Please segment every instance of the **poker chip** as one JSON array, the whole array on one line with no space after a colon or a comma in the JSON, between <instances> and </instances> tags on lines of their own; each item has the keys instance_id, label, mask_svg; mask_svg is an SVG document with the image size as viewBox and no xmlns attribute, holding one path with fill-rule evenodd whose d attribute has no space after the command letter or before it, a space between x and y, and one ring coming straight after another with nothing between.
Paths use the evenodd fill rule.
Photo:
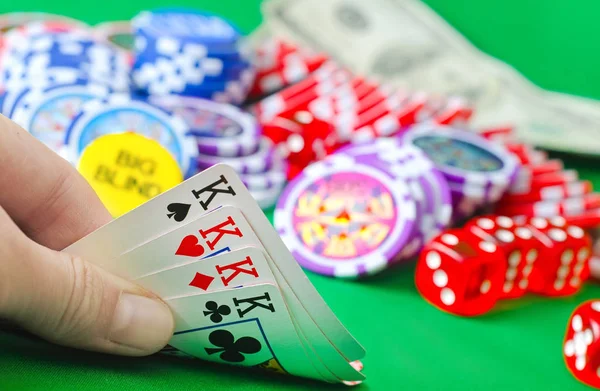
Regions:
<instances>
[{"instance_id":1,"label":"poker chip","mask_svg":"<svg viewBox=\"0 0 600 391\"><path fill-rule=\"evenodd\" d=\"M532 202L558 200L580 196L591 193L593 189L593 185L589 180L582 181L570 182L562 184L541 187L533 189L526 193L522 193L512 194L508 193L503 196L499 203L501 205L518 204Z\"/></svg>"},{"instance_id":2,"label":"poker chip","mask_svg":"<svg viewBox=\"0 0 600 391\"><path fill-rule=\"evenodd\" d=\"M85 177L108 210L115 218L128 212L140 205L182 182L183 178L178 162L173 158L172 154L156 141L138 133L130 132L101 135L93 140L85 147L77 164L78 171Z\"/></svg>"},{"instance_id":3,"label":"poker chip","mask_svg":"<svg viewBox=\"0 0 600 391\"><path fill-rule=\"evenodd\" d=\"M573 170L565 170L560 172L552 172L535 176L523 181L512 183L508 190L508 193L517 195L519 194L528 193L540 188L552 186L559 186L574 182L578 180L578 173Z\"/></svg>"},{"instance_id":4,"label":"poker chip","mask_svg":"<svg viewBox=\"0 0 600 391\"><path fill-rule=\"evenodd\" d=\"M404 181L381 167L360 162L348 155L333 155L322 161L311 164L285 188L277 204L274 215L274 225L285 243L301 266L316 273L343 278L355 278L380 272L386 268L409 241L415 222L416 206Z\"/></svg>"},{"instance_id":5,"label":"poker chip","mask_svg":"<svg viewBox=\"0 0 600 391\"><path fill-rule=\"evenodd\" d=\"M132 21L135 37L135 61L132 72L132 79L137 89L141 92L153 95L167 95L171 94L200 97L226 103L241 104L246 97L254 79L255 73L244 48L241 34L233 24L218 16L209 13L182 9L160 9L152 11L145 11L137 15Z\"/></svg>"},{"instance_id":6,"label":"poker chip","mask_svg":"<svg viewBox=\"0 0 600 391\"><path fill-rule=\"evenodd\" d=\"M318 69L328 60L327 56L302 51L297 48L279 55L274 54L270 57L260 54L260 47L259 47L255 62L257 70L257 74L249 94L251 98L262 96L275 92L302 80Z\"/></svg>"},{"instance_id":7,"label":"poker chip","mask_svg":"<svg viewBox=\"0 0 600 391\"><path fill-rule=\"evenodd\" d=\"M451 182L467 184L477 186L486 186L490 185L508 187L513 180L519 166L515 158L506 150L470 132L445 126L417 125L407 132L403 134L402 139L422 149L430 159L432 159L438 168Z\"/></svg>"},{"instance_id":8,"label":"poker chip","mask_svg":"<svg viewBox=\"0 0 600 391\"><path fill-rule=\"evenodd\" d=\"M7 34L2 52L0 66L0 83L9 89L26 84L38 86L44 82L57 82L53 78L59 81L64 77L88 79L93 82L107 85L114 90L125 91L129 90L129 82L130 56L122 50L118 50L110 44L97 41L88 31L71 31L55 33L44 33L25 35L19 30L13 30Z\"/></svg>"},{"instance_id":9,"label":"poker chip","mask_svg":"<svg viewBox=\"0 0 600 391\"><path fill-rule=\"evenodd\" d=\"M256 191L260 191L276 189L281 190L285 184L287 179L285 167L274 167L273 169L259 174L240 174L240 179L251 192Z\"/></svg>"},{"instance_id":10,"label":"poker chip","mask_svg":"<svg viewBox=\"0 0 600 391\"><path fill-rule=\"evenodd\" d=\"M32 89L40 90L59 85L71 85L78 84L86 81L81 78L81 73L74 69L56 68L46 70L43 75L37 74L23 80L18 79L5 82L0 93L0 112L6 116L11 117L16 103L25 90Z\"/></svg>"},{"instance_id":11,"label":"poker chip","mask_svg":"<svg viewBox=\"0 0 600 391\"><path fill-rule=\"evenodd\" d=\"M107 86L91 84L82 82L71 85L59 85L43 89L38 89L30 87L23 90L17 100L9 117L57 153L61 153L63 150L66 131L84 103L93 99L101 99L107 97L111 91Z\"/></svg>"},{"instance_id":12,"label":"poker chip","mask_svg":"<svg viewBox=\"0 0 600 391\"><path fill-rule=\"evenodd\" d=\"M578 215L584 213L589 210L600 208L600 194L593 193L577 197L566 198L562 200L544 201L529 203L506 205L501 205L496 208L496 213L511 216L519 215L541 217L568 216Z\"/></svg>"},{"instance_id":13,"label":"poker chip","mask_svg":"<svg viewBox=\"0 0 600 391\"><path fill-rule=\"evenodd\" d=\"M232 105L219 103L197 98L182 97L170 95L171 96L152 96L148 98L152 104L162 107L172 112L177 116L184 119L188 126L189 132L197 141L199 153L212 156L229 157L246 156L256 153L259 146L260 128L254 117Z\"/></svg>"},{"instance_id":14,"label":"poker chip","mask_svg":"<svg viewBox=\"0 0 600 391\"><path fill-rule=\"evenodd\" d=\"M93 31L96 36L100 39L108 41L112 43L120 48L130 52L134 50L135 38L130 21L109 21L94 26Z\"/></svg>"},{"instance_id":15,"label":"poker chip","mask_svg":"<svg viewBox=\"0 0 600 391\"><path fill-rule=\"evenodd\" d=\"M417 124L400 136L402 140L419 148L434 162L435 166L443 175L447 181L452 195L453 211L452 222L456 223L476 212L480 208L496 203L514 182L520 166L516 158L509 152L501 146L493 143L471 132L453 127L431 124Z\"/></svg>"},{"instance_id":16,"label":"poker chip","mask_svg":"<svg viewBox=\"0 0 600 391\"><path fill-rule=\"evenodd\" d=\"M277 191L265 190L250 190L250 192L253 197L257 202L261 209L267 209L271 208L276 204L282 189L280 187Z\"/></svg>"},{"instance_id":17,"label":"poker chip","mask_svg":"<svg viewBox=\"0 0 600 391\"><path fill-rule=\"evenodd\" d=\"M30 23L43 21L46 23L55 23L62 24L66 23L78 26L85 29L88 25L83 22L63 15L41 12L15 12L13 13L8 13L0 15L0 33L5 33L13 29Z\"/></svg>"},{"instance_id":18,"label":"poker chip","mask_svg":"<svg viewBox=\"0 0 600 391\"><path fill-rule=\"evenodd\" d=\"M225 157L199 154L197 158L198 168L205 169L219 163L223 163L229 165L239 174L260 174L274 167L282 164L282 158L275 150L271 141L264 137L260 139L259 148L254 154L240 157Z\"/></svg>"},{"instance_id":19,"label":"poker chip","mask_svg":"<svg viewBox=\"0 0 600 391\"><path fill-rule=\"evenodd\" d=\"M180 166L185 178L191 177L196 171L197 148L193 139L187 135L188 129L184 121L169 112L149 104L142 98L125 94L110 94L105 100L91 100L83 104L80 112L73 120L67 131L65 139L66 150L65 155L73 164L77 164L83 150L91 141L103 135L108 134L126 132L135 132L156 140L172 154Z\"/></svg>"},{"instance_id":20,"label":"poker chip","mask_svg":"<svg viewBox=\"0 0 600 391\"><path fill-rule=\"evenodd\" d=\"M409 242L395 260L397 261L410 259L416 255L423 245L442 230L448 227L452 213L452 207L449 187L446 181L433 164L421 150L409 144L402 143L398 138L382 138L364 143L352 144L342 148L333 155L345 154L354 157L357 161L372 164L377 161L384 167L400 178L404 179L416 204L416 227Z\"/></svg>"}]
</instances>

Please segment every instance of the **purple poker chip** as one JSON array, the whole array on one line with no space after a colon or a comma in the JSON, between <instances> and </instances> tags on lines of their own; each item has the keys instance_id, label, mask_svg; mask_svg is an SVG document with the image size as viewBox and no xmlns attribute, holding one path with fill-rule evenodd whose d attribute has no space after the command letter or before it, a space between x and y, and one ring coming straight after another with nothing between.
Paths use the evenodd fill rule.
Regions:
<instances>
[{"instance_id":1,"label":"purple poker chip","mask_svg":"<svg viewBox=\"0 0 600 391\"><path fill-rule=\"evenodd\" d=\"M343 278L356 278L377 273L386 269L411 238L415 224L416 206L405 181L382 167L375 161L358 162L353 156L346 154L335 154L323 160L310 165L287 185L279 199L274 214L274 225L283 240L301 266L316 273Z\"/></svg>"},{"instance_id":2,"label":"purple poker chip","mask_svg":"<svg viewBox=\"0 0 600 391\"><path fill-rule=\"evenodd\" d=\"M427 182L434 190L434 205L435 229L430 234L429 240L451 225L452 207L452 200L449 185L443 174L436 169L434 169L428 174L426 174Z\"/></svg>"},{"instance_id":3,"label":"purple poker chip","mask_svg":"<svg viewBox=\"0 0 600 391\"><path fill-rule=\"evenodd\" d=\"M219 163L223 163L229 165L239 174L260 174L269 170L273 167L279 164L282 158L275 148L272 142L267 137L261 137L259 144L259 149L252 155L237 157L224 157L199 154L197 158L197 164L200 169L205 169Z\"/></svg>"},{"instance_id":4,"label":"purple poker chip","mask_svg":"<svg viewBox=\"0 0 600 391\"><path fill-rule=\"evenodd\" d=\"M396 261L404 261L410 259L416 255L425 243L448 226L451 221L452 211L451 197L447 182L431 161L421 150L396 138L381 138L362 143L349 145L341 149L336 153L353 156L358 161L370 164L375 161L380 162L384 167L405 180L417 205L417 213L418 219L411 239L398 256Z\"/></svg>"},{"instance_id":5,"label":"purple poker chip","mask_svg":"<svg viewBox=\"0 0 600 391\"><path fill-rule=\"evenodd\" d=\"M484 187L490 185L507 188L512 182L519 168L519 164L515 156L500 145L495 144L472 132L452 127L427 123L414 126L402 136L402 140L421 148L450 182L462 183L472 186L479 186Z\"/></svg>"},{"instance_id":6,"label":"purple poker chip","mask_svg":"<svg viewBox=\"0 0 600 391\"><path fill-rule=\"evenodd\" d=\"M478 209L486 204L484 194L476 189L470 189L457 186L456 184L450 183L449 185L451 193L453 210L452 223L455 224L466 218L474 215Z\"/></svg>"},{"instance_id":7,"label":"purple poker chip","mask_svg":"<svg viewBox=\"0 0 600 391\"><path fill-rule=\"evenodd\" d=\"M190 129L190 133L196 140L198 144L198 152L203 155L230 157L248 156L258 152L261 130L259 124L253 116L232 105L210 101L205 99L169 95L167 96L150 96L149 101L153 104L159 106L172 112L183 119Z\"/></svg>"},{"instance_id":8,"label":"purple poker chip","mask_svg":"<svg viewBox=\"0 0 600 391\"><path fill-rule=\"evenodd\" d=\"M282 189L287 180L287 162L283 159L277 159L275 164L268 171L258 174L240 174L240 178L242 182L250 191L268 191L274 189Z\"/></svg>"}]
</instances>

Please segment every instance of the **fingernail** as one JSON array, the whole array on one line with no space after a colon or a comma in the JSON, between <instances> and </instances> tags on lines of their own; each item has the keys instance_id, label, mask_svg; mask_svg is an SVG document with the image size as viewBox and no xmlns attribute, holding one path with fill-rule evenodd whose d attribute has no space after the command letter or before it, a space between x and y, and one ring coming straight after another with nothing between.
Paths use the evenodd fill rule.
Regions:
<instances>
[{"instance_id":1,"label":"fingernail","mask_svg":"<svg viewBox=\"0 0 600 391\"><path fill-rule=\"evenodd\" d=\"M158 350L167 344L172 335L174 321L170 310L167 305L159 301L142 296L126 293L122 293L113 318L109 339L113 342L145 351L153 352Z\"/></svg>"}]
</instances>

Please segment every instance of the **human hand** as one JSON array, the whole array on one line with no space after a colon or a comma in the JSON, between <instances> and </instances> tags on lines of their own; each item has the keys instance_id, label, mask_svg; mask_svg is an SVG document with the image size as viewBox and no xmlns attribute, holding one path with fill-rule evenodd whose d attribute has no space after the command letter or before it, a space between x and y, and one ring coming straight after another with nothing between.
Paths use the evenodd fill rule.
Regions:
<instances>
[{"instance_id":1,"label":"human hand","mask_svg":"<svg viewBox=\"0 0 600 391\"><path fill-rule=\"evenodd\" d=\"M0 227L0 316L49 341L71 347L120 355L139 356L152 354L164 347L172 335L174 323L169 307L153 294L130 282L109 273L84 260L59 251L111 220L110 215L87 182L71 165L13 122L0 115Z\"/></svg>"}]
</instances>

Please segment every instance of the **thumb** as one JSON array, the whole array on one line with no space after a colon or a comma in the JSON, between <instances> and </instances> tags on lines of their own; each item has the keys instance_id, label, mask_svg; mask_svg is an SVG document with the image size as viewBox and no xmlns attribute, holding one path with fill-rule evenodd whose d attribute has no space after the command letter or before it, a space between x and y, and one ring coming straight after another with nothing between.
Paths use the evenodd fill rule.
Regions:
<instances>
[{"instance_id":1,"label":"thumb","mask_svg":"<svg viewBox=\"0 0 600 391\"><path fill-rule=\"evenodd\" d=\"M174 324L172 315L167 305L155 296L135 284L113 275L80 258L45 248L26 237L11 220L4 210L0 207L0 237L3 243L0 247L0 318L6 318L35 334L54 343L82 349L129 356L142 356L155 353L167 344L172 335Z\"/></svg>"}]
</instances>

